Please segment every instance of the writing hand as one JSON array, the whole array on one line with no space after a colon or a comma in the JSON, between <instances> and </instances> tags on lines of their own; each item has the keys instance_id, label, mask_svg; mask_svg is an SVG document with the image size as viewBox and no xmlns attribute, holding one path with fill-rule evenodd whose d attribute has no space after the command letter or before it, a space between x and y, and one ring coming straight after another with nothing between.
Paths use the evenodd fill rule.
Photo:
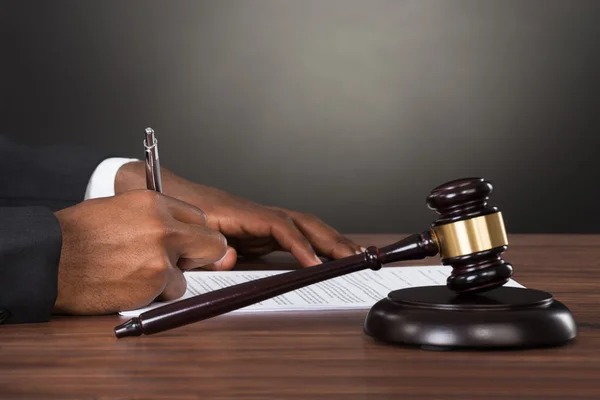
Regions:
<instances>
[{"instance_id":1,"label":"writing hand","mask_svg":"<svg viewBox=\"0 0 600 400\"><path fill-rule=\"evenodd\" d=\"M361 251L361 247L344 236L314 216L281 208L264 206L243 198L238 197L215 188L205 186L188 181L163 168L162 172L163 184L163 193L199 207L206 213L209 228L220 231L229 241L228 256L220 265L221 270L233 268L236 260L236 252L245 255L260 256L276 250L288 251L297 259L302 266L310 266L322 263L316 255L337 259L353 255ZM119 170L115 183L115 192L120 193L143 187L145 183L144 166L140 161L126 164Z\"/></svg>"},{"instance_id":2,"label":"writing hand","mask_svg":"<svg viewBox=\"0 0 600 400\"><path fill-rule=\"evenodd\" d=\"M181 271L204 266L226 259L225 255L227 243L225 237L220 233L207 227L205 214L198 208L181 201L150 191L133 191L113 197L89 200L55 213L62 230L63 237L58 276L58 294L54 309L56 313L77 314L102 314L143 307L156 299L165 300L177 299L185 293L187 283Z\"/></svg>"}]
</instances>

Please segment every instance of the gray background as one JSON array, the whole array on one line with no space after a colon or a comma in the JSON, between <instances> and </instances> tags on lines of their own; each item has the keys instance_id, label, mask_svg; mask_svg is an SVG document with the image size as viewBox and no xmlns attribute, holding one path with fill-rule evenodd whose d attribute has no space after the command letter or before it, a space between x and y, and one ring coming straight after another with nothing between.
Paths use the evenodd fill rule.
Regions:
<instances>
[{"instance_id":1,"label":"gray background","mask_svg":"<svg viewBox=\"0 0 600 400\"><path fill-rule=\"evenodd\" d=\"M600 232L598 212L600 168L596 156L600 123L600 1L328 0L140 1L21 1L0 1L0 131L31 145L67 140L112 151L117 155L142 157L143 128L153 126L159 136L163 165L188 178L258 201L314 213L343 232L411 232L426 229L435 216L423 203L430 190L444 181L465 176L485 176L496 186L493 202L502 208L509 232Z\"/></svg>"}]
</instances>

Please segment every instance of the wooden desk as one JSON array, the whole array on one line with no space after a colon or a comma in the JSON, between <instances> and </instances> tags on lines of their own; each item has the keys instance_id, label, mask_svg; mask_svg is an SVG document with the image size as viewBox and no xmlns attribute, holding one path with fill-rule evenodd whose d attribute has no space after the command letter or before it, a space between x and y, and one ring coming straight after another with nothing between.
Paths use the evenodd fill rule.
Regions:
<instances>
[{"instance_id":1,"label":"wooden desk","mask_svg":"<svg viewBox=\"0 0 600 400\"><path fill-rule=\"evenodd\" d=\"M361 330L365 312L336 312L312 314L226 315L158 335L116 340L112 329L123 320L119 316L58 318L48 324L1 326L0 331L0 398L64 399L69 398L101 399L118 398L207 399L211 398L262 399L368 399L428 398L465 400L476 399L600 399L600 236L535 236L510 236L510 248L505 258L514 264L516 280L526 286L549 291L571 308L579 326L579 337L570 345L552 349L503 352L436 352L374 344ZM355 235L361 244L385 245L404 235ZM294 265L289 257L273 256L265 266ZM428 259L418 264L433 264L439 259Z\"/></svg>"}]
</instances>

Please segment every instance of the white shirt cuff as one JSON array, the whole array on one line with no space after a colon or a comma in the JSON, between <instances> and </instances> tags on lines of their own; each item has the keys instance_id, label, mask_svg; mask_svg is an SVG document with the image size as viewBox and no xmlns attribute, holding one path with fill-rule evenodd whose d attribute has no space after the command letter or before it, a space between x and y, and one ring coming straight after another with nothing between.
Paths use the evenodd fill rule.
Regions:
<instances>
[{"instance_id":1,"label":"white shirt cuff","mask_svg":"<svg viewBox=\"0 0 600 400\"><path fill-rule=\"evenodd\" d=\"M87 186L84 198L84 200L97 198L114 196L115 194L114 188L116 175L119 169L125 164L131 162L139 161L138 159L120 158L108 158L100 163L93 172Z\"/></svg>"}]
</instances>

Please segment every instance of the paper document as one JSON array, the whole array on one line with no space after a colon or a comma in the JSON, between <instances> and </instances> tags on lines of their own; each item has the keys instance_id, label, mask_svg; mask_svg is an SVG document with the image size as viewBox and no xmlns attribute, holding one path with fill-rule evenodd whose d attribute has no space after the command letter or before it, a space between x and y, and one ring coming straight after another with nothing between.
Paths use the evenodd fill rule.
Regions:
<instances>
[{"instance_id":1,"label":"paper document","mask_svg":"<svg viewBox=\"0 0 600 400\"><path fill-rule=\"evenodd\" d=\"M390 291L417 286L445 285L451 270L450 266L429 266L407 267L386 267L377 271L367 270L356 272L310 285L246 307L232 312L255 312L278 311L363 309L370 308L378 301L386 297ZM285 273L291 271L225 271L221 272L203 271L190 271L184 273L188 284L186 294L176 301L237 284L277 274ZM143 312L171 302L155 302L147 307L135 310L120 312L125 316L136 316ZM511 279L505 286L524 287Z\"/></svg>"}]
</instances>

